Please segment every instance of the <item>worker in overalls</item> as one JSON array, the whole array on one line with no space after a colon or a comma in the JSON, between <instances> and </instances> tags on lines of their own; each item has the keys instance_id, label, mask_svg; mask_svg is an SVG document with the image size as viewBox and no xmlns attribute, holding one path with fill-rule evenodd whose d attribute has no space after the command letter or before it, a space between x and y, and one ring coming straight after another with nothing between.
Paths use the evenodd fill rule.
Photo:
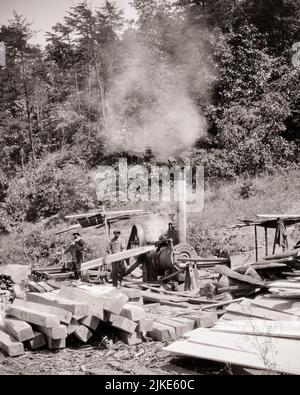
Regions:
<instances>
[{"instance_id":1,"label":"worker in overalls","mask_svg":"<svg viewBox=\"0 0 300 395\"><path fill-rule=\"evenodd\" d=\"M64 253L70 253L72 258L72 270L74 271L75 279L79 279L80 277L80 273L81 265L83 262L83 253L86 246L86 244L79 233L75 232L77 233L73 233L73 242L65 249Z\"/></svg>"},{"instance_id":2,"label":"worker in overalls","mask_svg":"<svg viewBox=\"0 0 300 395\"><path fill-rule=\"evenodd\" d=\"M124 260L121 260L116 262L112 262L111 267L111 271L113 286L118 288L121 287L123 278L125 276L126 272L126 268ZM108 247L107 252L111 254L115 254L121 252L126 249L125 248L125 243L124 239L120 236L121 232L118 230L113 231L114 236L111 240Z\"/></svg>"}]
</instances>

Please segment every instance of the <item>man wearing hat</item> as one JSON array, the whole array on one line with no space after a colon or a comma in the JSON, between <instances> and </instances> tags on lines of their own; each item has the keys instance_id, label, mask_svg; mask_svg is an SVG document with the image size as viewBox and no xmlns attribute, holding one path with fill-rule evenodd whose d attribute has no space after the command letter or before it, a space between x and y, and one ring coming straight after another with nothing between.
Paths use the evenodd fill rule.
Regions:
<instances>
[{"instance_id":1,"label":"man wearing hat","mask_svg":"<svg viewBox=\"0 0 300 395\"><path fill-rule=\"evenodd\" d=\"M80 277L80 273L81 265L83 262L83 252L86 246L86 244L79 233L75 232L74 234L73 232L73 242L65 249L64 253L66 253L70 252L70 253L72 257L72 271L73 269L75 275L75 279L79 279Z\"/></svg>"},{"instance_id":2,"label":"man wearing hat","mask_svg":"<svg viewBox=\"0 0 300 395\"><path fill-rule=\"evenodd\" d=\"M123 261L113 262L111 268L112 272L112 278L113 286L117 288L121 286L122 280L125 275L126 271L126 267L124 261L122 260ZM114 236L111 240L108 247L107 252L113 254L118 253L124 250L125 250L125 241L120 236L121 232L118 230L113 231Z\"/></svg>"}]
</instances>

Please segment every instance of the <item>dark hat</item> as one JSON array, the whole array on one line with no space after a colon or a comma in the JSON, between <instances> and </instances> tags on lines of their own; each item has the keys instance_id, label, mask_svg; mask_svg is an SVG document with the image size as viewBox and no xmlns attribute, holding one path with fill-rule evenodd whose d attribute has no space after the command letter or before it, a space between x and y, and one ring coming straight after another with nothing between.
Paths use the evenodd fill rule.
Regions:
<instances>
[{"instance_id":1,"label":"dark hat","mask_svg":"<svg viewBox=\"0 0 300 395\"><path fill-rule=\"evenodd\" d=\"M72 234L74 235L72 236L80 236L80 233L76 232Z\"/></svg>"},{"instance_id":2,"label":"dark hat","mask_svg":"<svg viewBox=\"0 0 300 395\"><path fill-rule=\"evenodd\" d=\"M116 234L120 234L122 233L118 230L114 230L113 233Z\"/></svg>"}]
</instances>

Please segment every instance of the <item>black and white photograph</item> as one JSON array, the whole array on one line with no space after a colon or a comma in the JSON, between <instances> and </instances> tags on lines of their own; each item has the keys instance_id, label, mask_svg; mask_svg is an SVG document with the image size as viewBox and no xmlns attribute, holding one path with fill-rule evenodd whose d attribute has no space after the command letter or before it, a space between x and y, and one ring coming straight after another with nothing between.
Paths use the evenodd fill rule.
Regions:
<instances>
[{"instance_id":1,"label":"black and white photograph","mask_svg":"<svg viewBox=\"0 0 300 395\"><path fill-rule=\"evenodd\" d=\"M201 376L273 376L300 375L300 0L0 0L0 376L99 376L99 390L142 392L175 391L194 392L200 390Z\"/></svg>"}]
</instances>

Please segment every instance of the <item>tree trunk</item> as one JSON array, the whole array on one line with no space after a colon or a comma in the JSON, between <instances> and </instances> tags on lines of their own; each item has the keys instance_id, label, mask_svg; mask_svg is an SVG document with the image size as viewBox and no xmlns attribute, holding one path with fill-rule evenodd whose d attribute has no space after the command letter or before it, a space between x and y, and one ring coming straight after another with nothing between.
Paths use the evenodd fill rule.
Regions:
<instances>
[{"instance_id":1,"label":"tree trunk","mask_svg":"<svg viewBox=\"0 0 300 395\"><path fill-rule=\"evenodd\" d=\"M104 90L100 76L96 60L95 59L94 65L95 63L95 68L97 79L99 90L101 101L101 105L103 117L104 129L106 129L107 125L107 121L105 103Z\"/></svg>"},{"instance_id":2,"label":"tree trunk","mask_svg":"<svg viewBox=\"0 0 300 395\"><path fill-rule=\"evenodd\" d=\"M33 139L32 125L31 110L30 106L31 106L29 95L28 88L26 80L24 80L24 87L26 103L26 109L28 126L28 130L29 138L31 153L32 160L35 161L35 149Z\"/></svg>"}]
</instances>

